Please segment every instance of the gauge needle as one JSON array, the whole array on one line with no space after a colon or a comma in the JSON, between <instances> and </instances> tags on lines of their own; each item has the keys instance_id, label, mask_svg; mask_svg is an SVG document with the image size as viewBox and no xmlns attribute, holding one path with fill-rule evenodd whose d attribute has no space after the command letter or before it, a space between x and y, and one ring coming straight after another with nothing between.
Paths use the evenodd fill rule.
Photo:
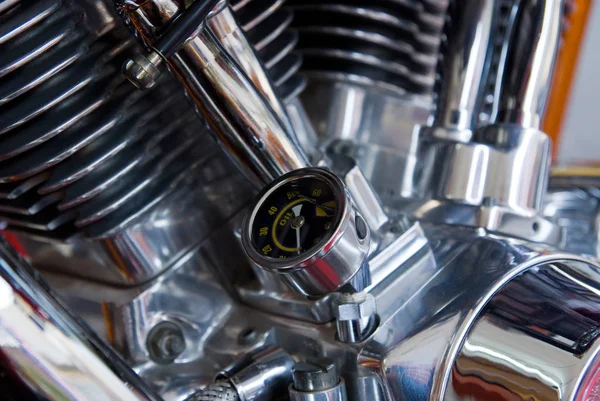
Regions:
<instances>
[{"instance_id":1,"label":"gauge needle","mask_svg":"<svg viewBox=\"0 0 600 401\"><path fill-rule=\"evenodd\" d=\"M296 227L298 228L295 228L296 232L297 250L298 254L300 254L301 241L300 238L300 227ZM300 204L292 208L292 210L294 213L295 217L299 217L301 212L302 206L304 205Z\"/></svg>"},{"instance_id":2,"label":"gauge needle","mask_svg":"<svg viewBox=\"0 0 600 401\"><path fill-rule=\"evenodd\" d=\"M324 210L324 211L328 211L333 212L334 210L334 209L328 206L323 205L325 204L320 204L314 199L302 196L299 197L314 205L318 208L320 208Z\"/></svg>"}]
</instances>

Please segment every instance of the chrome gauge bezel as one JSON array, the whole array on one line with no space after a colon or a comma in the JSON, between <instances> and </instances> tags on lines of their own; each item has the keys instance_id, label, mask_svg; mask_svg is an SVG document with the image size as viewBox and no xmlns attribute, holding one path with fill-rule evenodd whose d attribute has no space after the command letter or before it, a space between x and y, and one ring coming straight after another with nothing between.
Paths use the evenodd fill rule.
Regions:
<instances>
[{"instance_id":1,"label":"chrome gauge bezel","mask_svg":"<svg viewBox=\"0 0 600 401\"><path fill-rule=\"evenodd\" d=\"M242 234L242 241L245 251L252 260L264 269L279 272L287 272L296 270L314 262L320 257L324 257L335 245L343 233L351 216L350 198L342 182L336 175L329 171L321 168L310 167L292 171L280 177L265 188L257 197L253 207L244 220ZM253 227L257 214L264 203L268 201L273 193L283 186L292 181L309 178L315 178L326 182L331 188L338 206L332 228L326 237L320 240L318 244L298 256L289 257L285 259L278 259L263 255L254 248L253 241Z\"/></svg>"}]
</instances>

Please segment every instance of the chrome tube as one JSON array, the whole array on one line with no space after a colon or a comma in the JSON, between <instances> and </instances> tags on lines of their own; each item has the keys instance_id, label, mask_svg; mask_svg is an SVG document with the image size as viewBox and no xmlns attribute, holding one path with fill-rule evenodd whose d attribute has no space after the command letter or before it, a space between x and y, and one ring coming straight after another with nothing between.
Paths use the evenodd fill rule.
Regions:
<instances>
[{"instance_id":1,"label":"chrome tube","mask_svg":"<svg viewBox=\"0 0 600 401\"><path fill-rule=\"evenodd\" d=\"M496 123L515 123L527 128L539 129L545 110L551 83L554 64L560 41L563 6L563 0L547 0L543 1L521 0L515 6L514 20L502 79L500 97L500 108Z\"/></svg>"},{"instance_id":2,"label":"chrome tube","mask_svg":"<svg viewBox=\"0 0 600 401\"><path fill-rule=\"evenodd\" d=\"M441 85L436 115L431 132L436 136L467 142L471 139L472 133L476 126L480 107L485 91L492 47L493 36L498 20L499 2L492 0L470 1L469 3L458 1L450 15L451 27L448 33L448 44L443 56L441 72Z\"/></svg>"},{"instance_id":3,"label":"chrome tube","mask_svg":"<svg viewBox=\"0 0 600 401\"><path fill-rule=\"evenodd\" d=\"M211 125L222 145L238 165L257 186L262 186L287 172L308 166L305 155L293 141L283 124L246 76L223 49L209 29L205 28L177 52L172 59L168 60L170 68L184 85L189 96Z\"/></svg>"},{"instance_id":4,"label":"chrome tube","mask_svg":"<svg viewBox=\"0 0 600 401\"><path fill-rule=\"evenodd\" d=\"M39 279L37 273L7 245L4 240L0 240L0 351L3 367L11 377L17 377L36 395L44 399L59 400L149 400L160 400L111 348L104 343L83 323L75 318Z\"/></svg>"},{"instance_id":5,"label":"chrome tube","mask_svg":"<svg viewBox=\"0 0 600 401\"><path fill-rule=\"evenodd\" d=\"M240 168L256 186L260 187L289 171L308 166L306 155L294 139L289 123L284 123L277 113L253 83L244 70L226 50L227 46L223 45L223 27L218 27L216 36L210 26L205 26L193 37L187 41L170 57L166 60L171 70L184 86L189 97L211 125L221 144ZM125 5L117 0L120 8L149 45L157 39L154 35L158 27L167 25L182 11L174 0L156 0L145 2L138 7L132 7L129 3ZM218 16L217 20L207 24L214 27L220 21Z\"/></svg>"},{"instance_id":6,"label":"chrome tube","mask_svg":"<svg viewBox=\"0 0 600 401\"><path fill-rule=\"evenodd\" d=\"M273 86L265 72L264 68L259 60L241 28L236 21L232 11L227 5L227 1L221 1L214 12L206 21L207 25L215 37L232 58L235 60L283 123L285 124L287 129L292 133L292 130L288 116L279 98L276 94Z\"/></svg>"}]
</instances>

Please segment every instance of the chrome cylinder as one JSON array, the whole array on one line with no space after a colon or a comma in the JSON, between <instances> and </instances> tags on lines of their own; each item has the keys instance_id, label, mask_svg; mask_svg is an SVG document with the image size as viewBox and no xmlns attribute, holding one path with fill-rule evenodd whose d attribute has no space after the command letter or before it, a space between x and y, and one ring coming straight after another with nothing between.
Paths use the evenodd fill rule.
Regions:
<instances>
[{"instance_id":1,"label":"chrome cylinder","mask_svg":"<svg viewBox=\"0 0 600 401\"><path fill-rule=\"evenodd\" d=\"M232 11L227 5L227 1L221 1L213 13L209 17L206 22L208 27L222 46L241 68L246 74L263 97L279 118L289 132L293 132L287 113L275 91L274 87L266 73L264 68L247 39L242 29L237 22Z\"/></svg>"},{"instance_id":2,"label":"chrome cylinder","mask_svg":"<svg viewBox=\"0 0 600 401\"><path fill-rule=\"evenodd\" d=\"M336 324L338 339L345 343L358 343L365 340L376 328L377 319L375 298L370 294L362 292L351 294L341 294L334 300L332 305L333 313L336 318Z\"/></svg>"},{"instance_id":3,"label":"chrome cylinder","mask_svg":"<svg viewBox=\"0 0 600 401\"><path fill-rule=\"evenodd\" d=\"M277 346L268 346L253 354L248 364L244 367L236 371L222 372L216 377L220 380L228 379L232 384L238 396L240 401L258 401L263 400L278 399L285 394L288 387L292 381L292 369L294 365L294 361L289 354Z\"/></svg>"},{"instance_id":4,"label":"chrome cylinder","mask_svg":"<svg viewBox=\"0 0 600 401\"><path fill-rule=\"evenodd\" d=\"M434 125L427 129L435 136L467 142L469 141L477 124L479 111L485 93L491 54L492 44L496 37L491 34L495 31L498 21L499 2L492 0L483 0L472 2L459 2L451 9L447 46L443 56L440 82L441 86Z\"/></svg>"},{"instance_id":5,"label":"chrome cylinder","mask_svg":"<svg viewBox=\"0 0 600 401\"><path fill-rule=\"evenodd\" d=\"M516 11L507 53L506 63L501 83L500 102L500 108L497 119L497 123L514 123L527 128L534 128L539 129L545 110L551 83L555 60L560 40L563 10L563 0L547 0L543 1L523 0L516 3Z\"/></svg>"},{"instance_id":6,"label":"chrome cylinder","mask_svg":"<svg viewBox=\"0 0 600 401\"><path fill-rule=\"evenodd\" d=\"M5 369L9 370L11 376L15 376L22 380L33 393L43 399L88 400L92 397L98 400L160 400L109 346L105 345L85 324L73 317L60 301L39 280L39 276L2 240L0 246L0 351Z\"/></svg>"},{"instance_id":7,"label":"chrome cylinder","mask_svg":"<svg viewBox=\"0 0 600 401\"><path fill-rule=\"evenodd\" d=\"M478 142L490 145L493 149L489 155L485 195L496 202L522 214L527 214L532 212L541 213L543 197L547 189L551 158L551 141L545 133L536 129L524 129L520 127L511 125L487 127L477 135Z\"/></svg>"},{"instance_id":8,"label":"chrome cylinder","mask_svg":"<svg viewBox=\"0 0 600 401\"><path fill-rule=\"evenodd\" d=\"M566 263L557 261L516 277L494 296L474 323L454 362L446 393L445 399L462 400L487 400L497 398L520 400L536 399L548 401L571 400L594 400L598 390L598 369L600 365L600 343L597 338L598 286L592 278L597 275L590 266L575 262Z\"/></svg>"}]
</instances>

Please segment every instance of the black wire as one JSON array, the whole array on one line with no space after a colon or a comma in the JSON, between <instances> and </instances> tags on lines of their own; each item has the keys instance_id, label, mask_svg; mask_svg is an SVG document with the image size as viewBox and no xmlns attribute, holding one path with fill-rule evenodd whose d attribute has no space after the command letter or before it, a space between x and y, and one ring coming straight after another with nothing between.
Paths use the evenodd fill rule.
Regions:
<instances>
[{"instance_id":1,"label":"black wire","mask_svg":"<svg viewBox=\"0 0 600 401\"><path fill-rule=\"evenodd\" d=\"M154 46L154 49L166 58L172 56L178 49L199 27L204 21L210 12L218 2L218 0L197 0L174 21L170 25Z\"/></svg>"}]
</instances>

